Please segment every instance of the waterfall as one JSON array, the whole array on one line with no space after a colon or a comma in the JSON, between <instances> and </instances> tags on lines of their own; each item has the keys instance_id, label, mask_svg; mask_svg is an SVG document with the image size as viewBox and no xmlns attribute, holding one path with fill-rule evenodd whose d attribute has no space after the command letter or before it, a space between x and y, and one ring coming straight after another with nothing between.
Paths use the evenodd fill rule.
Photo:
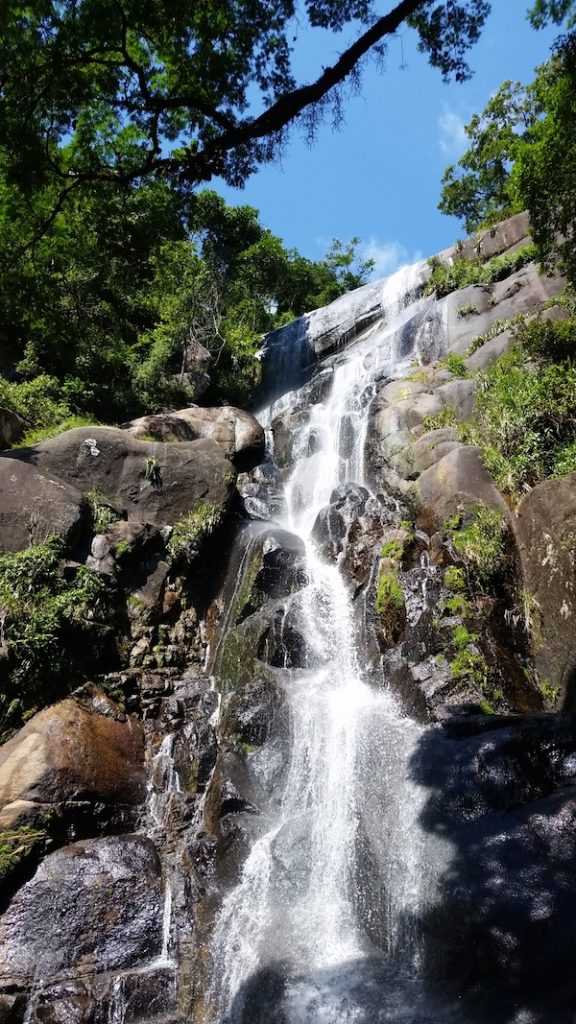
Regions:
<instances>
[{"instance_id":1,"label":"waterfall","mask_svg":"<svg viewBox=\"0 0 576 1024\"><path fill-rule=\"evenodd\" d=\"M430 344L425 300L414 297L423 272L420 264L388 278L380 294L382 316L355 339L353 345L335 357L331 392L299 418L293 438L294 464L285 483L286 514L279 525L301 538L305 546L308 584L299 594L310 668L294 672L287 686L290 720L289 747L281 791L275 795L263 834L254 841L237 885L224 896L214 927L211 952L212 966L207 998L210 1020L217 1024L246 1024L252 1020L291 1024L373 1024L386 1021L433 1021L417 1015L418 992L410 987L417 978L419 947L417 915L429 894L428 863L432 856L418 824L425 794L408 778L408 764L424 727L404 717L390 692L370 685L356 640L357 628L349 589L339 566L322 560L311 537L313 525L337 486L349 483L365 485L364 452L370 403L382 378L396 376L419 352L422 337ZM359 891L366 861L376 865L377 900L385 902L385 930L377 944L369 929L370 895ZM270 1001L261 1018L250 1004L252 989L271 986L281 991L282 1013L277 1017ZM267 424L294 403L298 393L282 395L260 418ZM266 758L260 770L266 786Z\"/></svg>"}]
</instances>

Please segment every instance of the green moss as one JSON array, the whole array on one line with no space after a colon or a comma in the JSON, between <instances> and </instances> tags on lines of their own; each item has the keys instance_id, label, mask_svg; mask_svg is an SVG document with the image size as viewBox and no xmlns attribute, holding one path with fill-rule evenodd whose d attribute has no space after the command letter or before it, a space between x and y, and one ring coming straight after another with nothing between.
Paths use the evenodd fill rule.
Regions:
<instances>
[{"instance_id":1,"label":"green moss","mask_svg":"<svg viewBox=\"0 0 576 1024\"><path fill-rule=\"evenodd\" d=\"M198 785L198 779L199 767L197 762L191 762L188 770L186 782L186 788L189 793L193 795L197 793Z\"/></svg>"},{"instance_id":2,"label":"green moss","mask_svg":"<svg viewBox=\"0 0 576 1024\"><path fill-rule=\"evenodd\" d=\"M537 685L543 700L544 705L547 710L553 710L556 706L560 690L560 686L553 686L548 680L543 680Z\"/></svg>"},{"instance_id":3,"label":"green moss","mask_svg":"<svg viewBox=\"0 0 576 1024\"><path fill-rule=\"evenodd\" d=\"M459 515L446 522L446 531L449 535L449 541L454 551L464 562L468 579L471 584L481 590L492 589L500 584L508 566L507 540L508 530L506 520L500 511L483 506L476 506L468 520L464 523Z\"/></svg>"},{"instance_id":4,"label":"green moss","mask_svg":"<svg viewBox=\"0 0 576 1024\"><path fill-rule=\"evenodd\" d=\"M404 544L402 540L397 539L393 539L384 544L381 550L381 557L391 559L395 562L399 562L402 558L404 550Z\"/></svg>"},{"instance_id":5,"label":"green moss","mask_svg":"<svg viewBox=\"0 0 576 1024\"><path fill-rule=\"evenodd\" d=\"M464 650L478 639L476 636L470 633L466 626L460 624L455 627L453 631L452 640L455 647L458 651Z\"/></svg>"},{"instance_id":6,"label":"green moss","mask_svg":"<svg viewBox=\"0 0 576 1024\"><path fill-rule=\"evenodd\" d=\"M0 831L0 884L5 885L9 879L21 866L25 861L35 859L43 852L48 838L48 831L44 828L34 828L30 826L21 826L13 829L5 829Z\"/></svg>"},{"instance_id":7,"label":"green moss","mask_svg":"<svg viewBox=\"0 0 576 1024\"><path fill-rule=\"evenodd\" d=\"M492 704L488 700L484 699L479 702L479 707L482 713L487 715L491 715L495 714L495 710Z\"/></svg>"},{"instance_id":8,"label":"green moss","mask_svg":"<svg viewBox=\"0 0 576 1024\"><path fill-rule=\"evenodd\" d=\"M449 662L452 678L456 681L471 684L482 689L487 684L488 672L486 662L480 653L470 647L464 647L463 649L458 650L454 658Z\"/></svg>"},{"instance_id":9,"label":"green moss","mask_svg":"<svg viewBox=\"0 0 576 1024\"><path fill-rule=\"evenodd\" d=\"M404 596L402 588L395 573L391 572L383 571L380 575L377 586L375 602L375 610L378 615L383 616L387 615L392 609L401 609L404 605Z\"/></svg>"},{"instance_id":10,"label":"green moss","mask_svg":"<svg viewBox=\"0 0 576 1024\"><path fill-rule=\"evenodd\" d=\"M465 591L467 585L464 570L460 567L451 564L444 572L444 584L447 589L456 593Z\"/></svg>"}]
</instances>

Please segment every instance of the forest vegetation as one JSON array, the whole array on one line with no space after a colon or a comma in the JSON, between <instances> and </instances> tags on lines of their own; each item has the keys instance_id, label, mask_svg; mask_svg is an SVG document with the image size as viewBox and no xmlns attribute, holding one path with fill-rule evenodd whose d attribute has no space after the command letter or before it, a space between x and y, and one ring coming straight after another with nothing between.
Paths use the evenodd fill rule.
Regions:
<instances>
[{"instance_id":1,"label":"forest vegetation","mask_svg":"<svg viewBox=\"0 0 576 1024\"><path fill-rule=\"evenodd\" d=\"M404 23L418 31L420 48L447 79L468 77L467 50L478 38L491 5L483 0L405 0L383 14L368 0L309 0L298 7L290 0L190 4L183 0L94 0L6 1L0 20L0 402L25 417L28 440L84 422L121 422L138 415L184 405L201 396L195 360L199 344L211 352L210 385L201 401L249 404L258 380L257 352L263 333L363 283L371 267L356 258L357 242L334 242L324 260L312 261L289 249L261 223L253 207L228 207L215 191L200 187L217 175L235 186L284 150L294 125L311 137L320 118L329 117L338 124L347 89L357 89L366 60L382 60L387 38ZM447 172L442 208L461 214L473 227L525 204L533 215L535 241L543 261L554 257L558 231L564 235L562 255L569 265L573 162L573 41L566 38L532 87L506 86L468 130L473 146L459 169ZM322 28L337 32L355 27L358 38L310 84L298 83L293 68L299 30ZM534 25L569 19L574 3L538 0L531 11ZM565 153L562 176L549 174L549 162ZM525 141L524 157L511 151ZM544 181L546 203L539 202Z\"/></svg>"}]
</instances>

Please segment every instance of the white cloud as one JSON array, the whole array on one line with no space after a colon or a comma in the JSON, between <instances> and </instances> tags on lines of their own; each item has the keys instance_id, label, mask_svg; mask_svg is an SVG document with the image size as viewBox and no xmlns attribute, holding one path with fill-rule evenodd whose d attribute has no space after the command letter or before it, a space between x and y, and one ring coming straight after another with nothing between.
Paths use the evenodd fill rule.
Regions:
<instances>
[{"instance_id":1,"label":"white cloud","mask_svg":"<svg viewBox=\"0 0 576 1024\"><path fill-rule=\"evenodd\" d=\"M361 259L374 261L374 268L370 275L370 280L377 280L391 274L402 266L415 262L421 258L419 253L410 255L404 245L397 241L381 242L372 235L369 240L362 245L360 251Z\"/></svg>"},{"instance_id":2,"label":"white cloud","mask_svg":"<svg viewBox=\"0 0 576 1024\"><path fill-rule=\"evenodd\" d=\"M465 131L465 123L461 117L454 111L445 105L443 111L438 120L438 126L440 131L439 144L441 150L444 156L450 159L456 159L461 156L467 147L468 141Z\"/></svg>"}]
</instances>

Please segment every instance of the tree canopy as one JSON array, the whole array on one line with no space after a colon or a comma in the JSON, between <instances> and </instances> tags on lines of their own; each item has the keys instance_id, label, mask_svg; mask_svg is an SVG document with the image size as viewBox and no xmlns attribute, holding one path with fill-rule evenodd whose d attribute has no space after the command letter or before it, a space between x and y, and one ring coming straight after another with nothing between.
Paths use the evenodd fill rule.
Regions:
<instances>
[{"instance_id":1,"label":"tree canopy","mask_svg":"<svg viewBox=\"0 0 576 1024\"><path fill-rule=\"evenodd\" d=\"M560 259L570 280L576 284L576 239L574 228L576 217L576 33L572 32L558 41L548 62L537 69L535 81L526 86L508 81L501 86L482 113L473 117L465 131L471 144L457 165L448 167L444 175L439 208L445 213L461 217L468 232L474 231L522 209L529 210L534 240L542 263L550 266ZM569 4L558 4L556 14L566 13Z\"/></svg>"},{"instance_id":2,"label":"tree canopy","mask_svg":"<svg viewBox=\"0 0 576 1024\"><path fill-rule=\"evenodd\" d=\"M385 40L405 21L414 26L420 35L420 46L445 76L467 77L466 50L476 40L490 7L486 0L403 0L383 14L372 0L307 0L299 6L291 0L202 0L37 0L4 0L0 17L0 150L8 178L30 188L56 177L63 195L96 179L124 183L155 173L185 189L218 175L233 185L241 184L257 165L273 157L292 122L304 117L308 128L331 96L338 109L340 85L357 74L367 54L382 55ZM297 83L293 65L300 29L357 30L356 39L345 49L333 66L320 69L311 83Z\"/></svg>"}]
</instances>

